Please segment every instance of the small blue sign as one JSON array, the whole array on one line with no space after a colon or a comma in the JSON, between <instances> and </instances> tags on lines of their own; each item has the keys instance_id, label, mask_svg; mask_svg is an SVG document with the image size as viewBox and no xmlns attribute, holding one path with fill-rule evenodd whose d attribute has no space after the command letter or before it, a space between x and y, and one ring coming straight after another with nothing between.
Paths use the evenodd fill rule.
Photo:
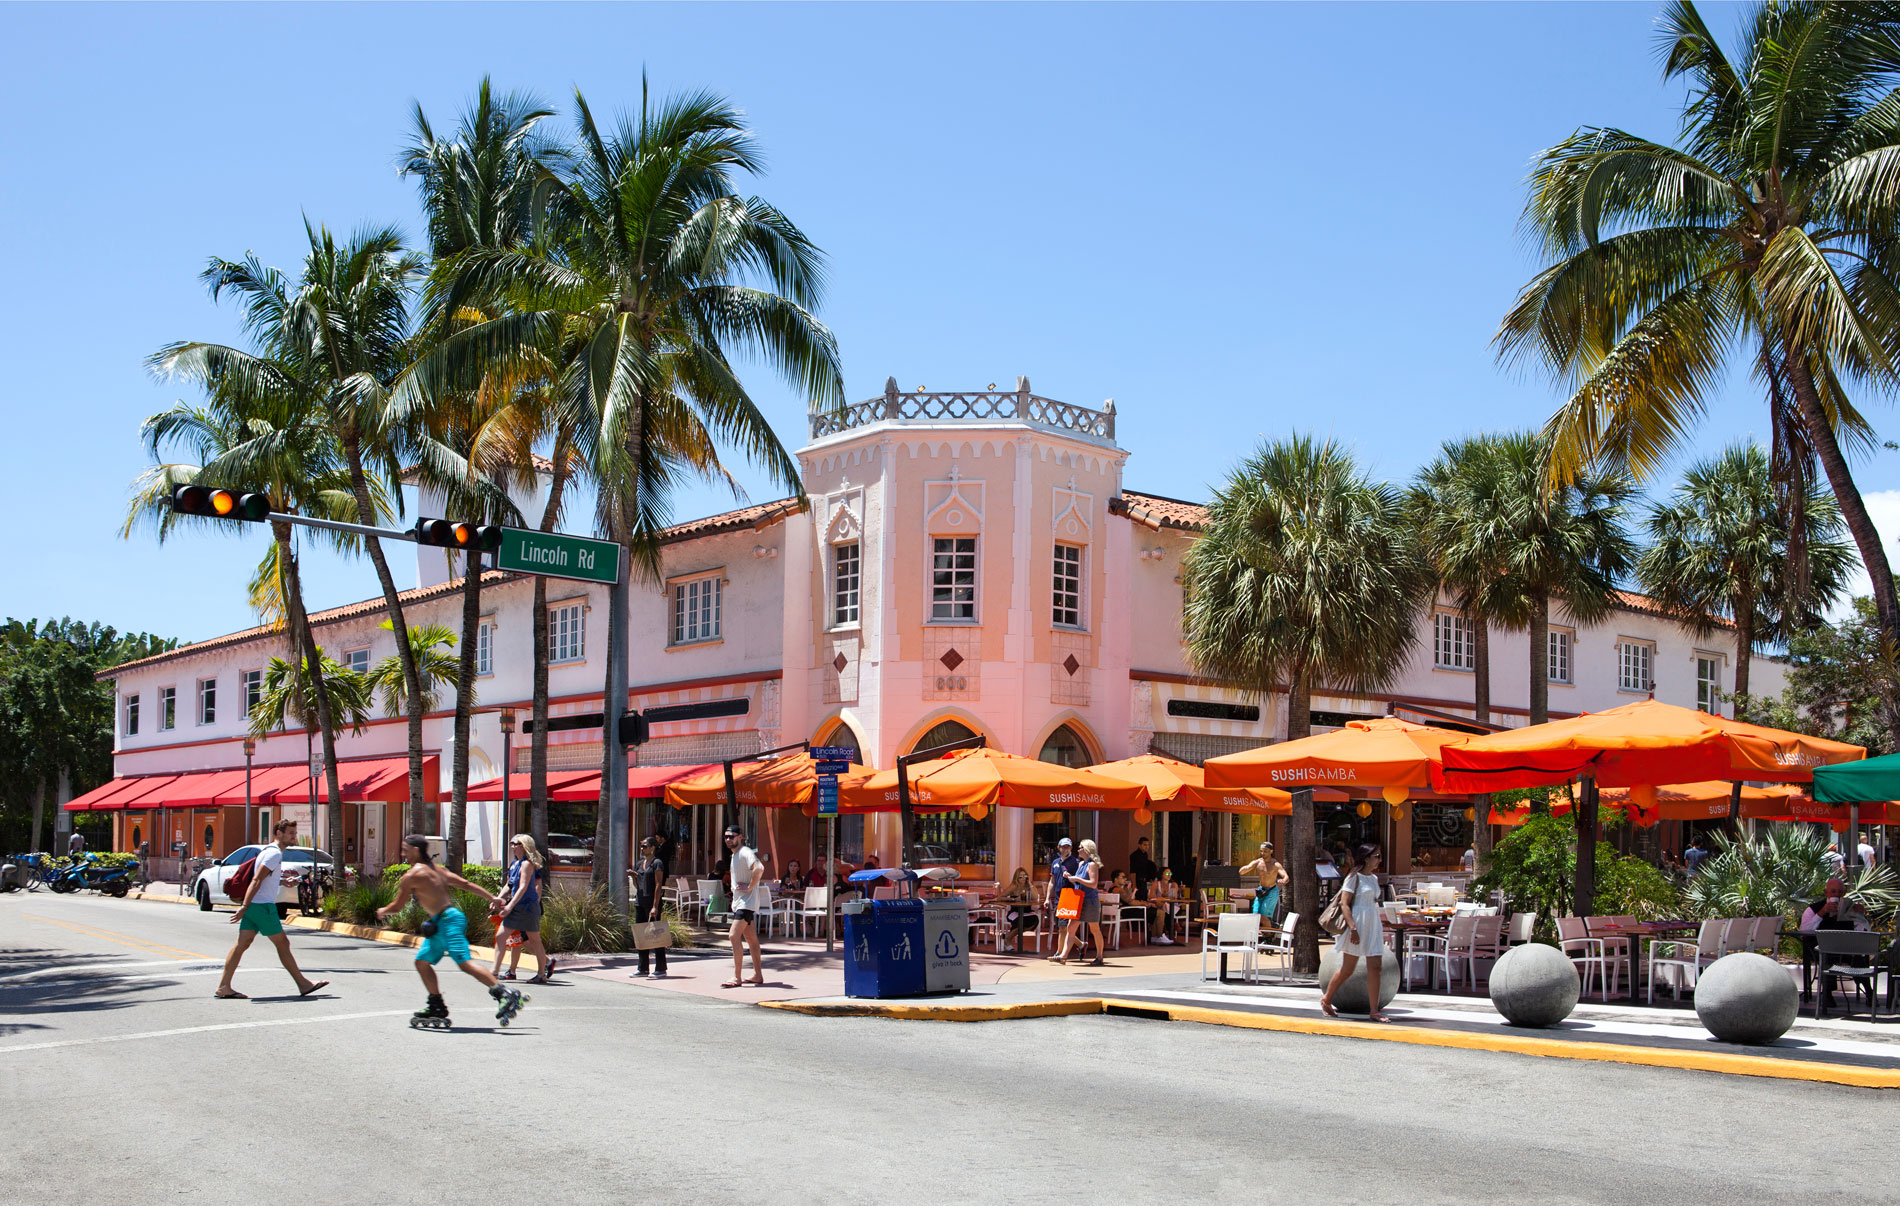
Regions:
<instances>
[{"instance_id":1,"label":"small blue sign","mask_svg":"<svg viewBox=\"0 0 1900 1206\"><path fill-rule=\"evenodd\" d=\"M818 816L838 816L838 786L836 776L827 774L819 777L817 783L817 794Z\"/></svg>"},{"instance_id":2,"label":"small blue sign","mask_svg":"<svg viewBox=\"0 0 1900 1206\"><path fill-rule=\"evenodd\" d=\"M856 750L850 747L839 747L813 746L808 748L808 756L817 761L842 762L848 764L856 754Z\"/></svg>"},{"instance_id":3,"label":"small blue sign","mask_svg":"<svg viewBox=\"0 0 1900 1206\"><path fill-rule=\"evenodd\" d=\"M848 762L828 761L819 761L814 763L815 772L822 776L833 776L848 773L850 768Z\"/></svg>"}]
</instances>

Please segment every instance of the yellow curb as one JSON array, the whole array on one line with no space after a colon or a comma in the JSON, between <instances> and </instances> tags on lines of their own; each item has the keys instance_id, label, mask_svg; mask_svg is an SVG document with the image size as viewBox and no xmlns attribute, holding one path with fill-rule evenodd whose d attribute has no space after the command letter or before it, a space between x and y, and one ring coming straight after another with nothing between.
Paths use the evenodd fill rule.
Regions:
<instances>
[{"instance_id":1,"label":"yellow curb","mask_svg":"<svg viewBox=\"0 0 1900 1206\"><path fill-rule=\"evenodd\" d=\"M142 890L134 890L127 893L126 899L150 900L163 903L185 904L195 906L197 902L194 897L169 894L148 893Z\"/></svg>"},{"instance_id":2,"label":"yellow curb","mask_svg":"<svg viewBox=\"0 0 1900 1206\"><path fill-rule=\"evenodd\" d=\"M815 1016L848 1017L878 1017L902 1020L921 1020L973 1022L1102 1013L1104 1004L1098 998L991 1005L863 1003L816 1003L796 1001L770 1001L757 1003L762 1007Z\"/></svg>"},{"instance_id":3,"label":"yellow curb","mask_svg":"<svg viewBox=\"0 0 1900 1206\"><path fill-rule=\"evenodd\" d=\"M760 1002L763 1007L811 1015L967 1022L1097 1014L1120 1008L1170 1020L1249 1029L1406 1043L1425 1046L1660 1067L1888 1089L1900 1088L1900 1069L1881 1069L1714 1051L1696 1051L1515 1035L1432 1030L1418 1027L1322 1018L1316 1019L1107 997L997 1005L854 1003Z\"/></svg>"}]
</instances>

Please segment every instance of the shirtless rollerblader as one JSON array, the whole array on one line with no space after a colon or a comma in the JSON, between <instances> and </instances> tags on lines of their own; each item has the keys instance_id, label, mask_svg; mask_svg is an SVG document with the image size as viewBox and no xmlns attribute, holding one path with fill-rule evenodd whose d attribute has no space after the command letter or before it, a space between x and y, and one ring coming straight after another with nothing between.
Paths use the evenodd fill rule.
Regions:
<instances>
[{"instance_id":1,"label":"shirtless rollerblader","mask_svg":"<svg viewBox=\"0 0 1900 1206\"><path fill-rule=\"evenodd\" d=\"M428 994L427 1005L410 1018L414 1028L449 1029L449 1017L434 966L445 955L464 972L487 986L498 1007L496 1017L502 1026L508 1026L530 998L500 984L493 974L473 961L466 935L466 916L451 903L450 888L459 887L495 901L493 894L456 874L433 864L424 837L409 834L404 840L405 854L411 863L391 904L378 912L384 918L401 910L413 896L428 916L423 929L424 939L415 956L415 966Z\"/></svg>"}]
</instances>

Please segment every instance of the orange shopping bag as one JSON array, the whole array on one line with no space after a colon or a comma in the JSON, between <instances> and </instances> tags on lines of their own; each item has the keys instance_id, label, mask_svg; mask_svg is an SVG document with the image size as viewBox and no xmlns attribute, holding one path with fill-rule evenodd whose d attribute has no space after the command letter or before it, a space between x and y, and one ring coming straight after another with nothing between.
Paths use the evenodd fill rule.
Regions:
<instances>
[{"instance_id":1,"label":"orange shopping bag","mask_svg":"<svg viewBox=\"0 0 1900 1206\"><path fill-rule=\"evenodd\" d=\"M1059 895L1055 915L1058 920L1075 920L1079 918L1083 899L1081 890L1074 888L1063 888Z\"/></svg>"}]
</instances>

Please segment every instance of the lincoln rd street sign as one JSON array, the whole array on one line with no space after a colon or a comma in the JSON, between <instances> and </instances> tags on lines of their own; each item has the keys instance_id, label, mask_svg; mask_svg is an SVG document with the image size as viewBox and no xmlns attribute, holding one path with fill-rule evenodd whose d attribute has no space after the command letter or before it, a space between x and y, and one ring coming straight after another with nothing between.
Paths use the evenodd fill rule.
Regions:
<instances>
[{"instance_id":1,"label":"lincoln rd street sign","mask_svg":"<svg viewBox=\"0 0 1900 1206\"><path fill-rule=\"evenodd\" d=\"M615 542L508 527L503 529L501 543L495 555L495 567L504 571L535 574L612 585L619 582L622 574L622 547Z\"/></svg>"}]
</instances>

